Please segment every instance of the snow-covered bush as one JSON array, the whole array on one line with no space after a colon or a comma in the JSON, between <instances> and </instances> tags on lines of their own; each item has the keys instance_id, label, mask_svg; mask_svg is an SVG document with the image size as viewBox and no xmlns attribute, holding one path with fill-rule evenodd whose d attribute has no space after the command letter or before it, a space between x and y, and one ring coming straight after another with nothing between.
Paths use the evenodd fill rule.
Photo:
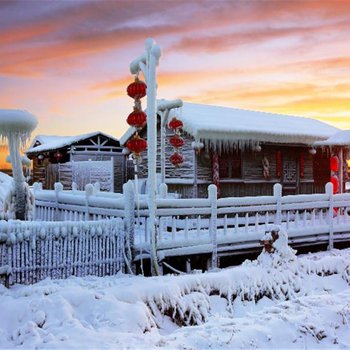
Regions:
<instances>
[{"instance_id":1,"label":"snow-covered bush","mask_svg":"<svg viewBox=\"0 0 350 350\"><path fill-rule=\"evenodd\" d=\"M15 193L15 186L13 178L4 173L0 172L0 219L4 219L7 220L11 219L15 219L15 202L16 198ZM25 210L25 218L28 220L32 220L33 216L34 204L34 197L27 183L23 183L23 189L26 197Z\"/></svg>"}]
</instances>

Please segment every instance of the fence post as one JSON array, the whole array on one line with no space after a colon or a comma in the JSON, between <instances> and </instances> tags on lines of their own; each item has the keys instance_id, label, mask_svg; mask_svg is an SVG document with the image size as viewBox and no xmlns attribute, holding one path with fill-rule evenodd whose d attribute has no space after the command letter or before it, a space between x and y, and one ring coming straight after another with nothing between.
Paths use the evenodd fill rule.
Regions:
<instances>
[{"instance_id":1,"label":"fence post","mask_svg":"<svg viewBox=\"0 0 350 350\"><path fill-rule=\"evenodd\" d=\"M163 217L159 217L159 234L158 236L159 240L162 240L163 233L166 231L166 219ZM159 197L162 199L166 199L168 194L168 187L166 183L161 183L159 187Z\"/></svg>"},{"instance_id":2,"label":"fence post","mask_svg":"<svg viewBox=\"0 0 350 350\"><path fill-rule=\"evenodd\" d=\"M124 202L125 204L124 209L126 234L125 235L126 239L127 257L128 260L127 265L131 268L134 257L134 237L135 231L134 233L135 225L135 191L133 182L130 180L123 185Z\"/></svg>"},{"instance_id":3,"label":"fence post","mask_svg":"<svg viewBox=\"0 0 350 350\"><path fill-rule=\"evenodd\" d=\"M276 183L273 187L273 195L276 200L276 208L275 225L280 225L282 220L282 185L278 183Z\"/></svg>"},{"instance_id":4,"label":"fence post","mask_svg":"<svg viewBox=\"0 0 350 350\"><path fill-rule=\"evenodd\" d=\"M60 221L59 210L59 193L63 191L63 185L59 182L58 182L54 184L55 196L55 203L56 205L54 219L56 221Z\"/></svg>"},{"instance_id":5,"label":"fence post","mask_svg":"<svg viewBox=\"0 0 350 350\"><path fill-rule=\"evenodd\" d=\"M168 187L167 184L163 183L161 183L159 187L159 192L160 198L165 199L167 196L168 191Z\"/></svg>"},{"instance_id":6,"label":"fence post","mask_svg":"<svg viewBox=\"0 0 350 350\"><path fill-rule=\"evenodd\" d=\"M212 269L216 269L218 266L217 244L217 189L216 185L212 184L208 186L208 197L210 204L211 209L209 231L210 236L212 241L213 249L212 255L211 266Z\"/></svg>"},{"instance_id":7,"label":"fence post","mask_svg":"<svg viewBox=\"0 0 350 350\"><path fill-rule=\"evenodd\" d=\"M333 221L333 213L334 209L333 196L333 184L329 182L325 185L325 191L326 193L329 197L328 221L329 227L329 242L328 249L333 249L334 244L333 243L334 228Z\"/></svg>"},{"instance_id":8,"label":"fence post","mask_svg":"<svg viewBox=\"0 0 350 350\"><path fill-rule=\"evenodd\" d=\"M42 183L38 182L35 182L33 185L34 196L33 213L33 220L42 220L43 218L38 215L36 206L36 202L37 194L36 196L37 191L43 190L42 189Z\"/></svg>"},{"instance_id":9,"label":"fence post","mask_svg":"<svg viewBox=\"0 0 350 350\"><path fill-rule=\"evenodd\" d=\"M90 200L89 197L95 194L95 189L94 185L90 184L86 184L85 187L85 197L86 215L86 219L89 220L90 214L89 208L89 204Z\"/></svg>"}]
</instances>

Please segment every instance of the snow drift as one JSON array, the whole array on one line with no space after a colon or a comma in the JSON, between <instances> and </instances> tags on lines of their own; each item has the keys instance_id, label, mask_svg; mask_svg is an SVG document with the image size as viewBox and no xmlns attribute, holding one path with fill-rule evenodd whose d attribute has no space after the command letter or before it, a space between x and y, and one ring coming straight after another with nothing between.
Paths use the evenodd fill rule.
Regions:
<instances>
[{"instance_id":1,"label":"snow drift","mask_svg":"<svg viewBox=\"0 0 350 350\"><path fill-rule=\"evenodd\" d=\"M122 275L102 278L91 277L52 281L47 279L33 286L23 286L17 285L9 290L0 287L0 307L2 311L0 322L0 347L23 346L27 348L41 347L52 348L84 347L91 348L111 347L150 348L164 347L175 348L204 348L231 347L254 348L259 347L272 348L317 346L323 349L333 344L349 345L348 324L350 320L350 297L349 280L350 250L336 251L299 257L286 245L286 236L282 233L274 245L275 253L271 255L263 252L256 261L247 261L241 266L214 272L188 275L145 278L140 276L135 277Z\"/></svg>"}]
</instances>

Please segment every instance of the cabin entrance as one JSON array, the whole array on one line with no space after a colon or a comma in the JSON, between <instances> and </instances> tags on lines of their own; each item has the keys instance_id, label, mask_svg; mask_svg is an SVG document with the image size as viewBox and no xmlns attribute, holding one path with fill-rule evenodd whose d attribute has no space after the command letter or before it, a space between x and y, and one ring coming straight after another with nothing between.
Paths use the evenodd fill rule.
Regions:
<instances>
[{"instance_id":1,"label":"cabin entrance","mask_svg":"<svg viewBox=\"0 0 350 350\"><path fill-rule=\"evenodd\" d=\"M282 161L282 192L283 196L286 195L294 195L298 193L298 181L299 183L298 174L298 164L297 159L295 153L289 152L283 152Z\"/></svg>"}]
</instances>

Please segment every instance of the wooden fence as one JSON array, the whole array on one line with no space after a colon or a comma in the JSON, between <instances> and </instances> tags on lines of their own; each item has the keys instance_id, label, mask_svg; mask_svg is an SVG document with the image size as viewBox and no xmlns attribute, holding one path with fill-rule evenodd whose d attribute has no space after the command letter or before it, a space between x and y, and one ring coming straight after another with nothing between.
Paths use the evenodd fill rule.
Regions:
<instances>
[{"instance_id":1,"label":"wooden fence","mask_svg":"<svg viewBox=\"0 0 350 350\"><path fill-rule=\"evenodd\" d=\"M0 221L0 278L7 286L15 283L30 284L49 277L54 279L72 276L82 276L91 275L102 276L115 274L119 271L124 271L124 251L125 247L124 226L123 220L119 219L111 220L71 222L46 222Z\"/></svg>"}]
</instances>

